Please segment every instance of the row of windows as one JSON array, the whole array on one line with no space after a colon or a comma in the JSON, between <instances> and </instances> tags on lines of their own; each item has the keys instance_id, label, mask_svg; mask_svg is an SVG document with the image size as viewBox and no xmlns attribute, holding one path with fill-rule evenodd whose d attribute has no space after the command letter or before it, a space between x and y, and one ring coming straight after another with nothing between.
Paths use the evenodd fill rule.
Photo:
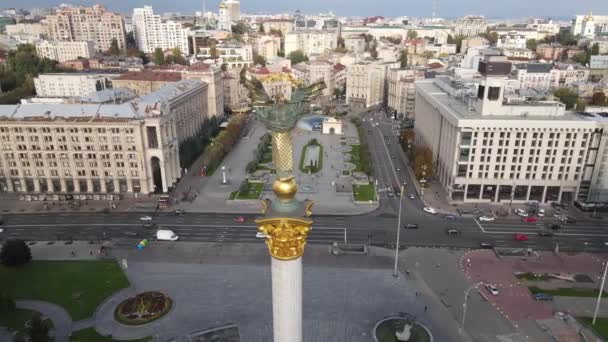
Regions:
<instances>
[{"instance_id":1,"label":"row of windows","mask_svg":"<svg viewBox=\"0 0 608 342\"><path fill-rule=\"evenodd\" d=\"M105 161L101 163L94 162L88 162L88 167L93 168L97 168L100 164L104 168L110 168L114 167L119 168L124 168L126 164L131 168L138 168L139 164L136 162L131 162L127 164L121 161L117 161L113 163L109 161ZM33 162L27 161L21 161L20 165L25 168L33 166L38 167L58 167L58 162L54 161L47 161L46 163L42 161L37 161ZM80 168L85 168L85 161L75 161L73 166ZM71 168L71 163L68 161L62 161L60 165L64 168ZM14 161L9 161L6 163L8 167L17 167L18 163ZM2 167L2 163L0 163L0 167Z\"/></svg>"},{"instance_id":2,"label":"row of windows","mask_svg":"<svg viewBox=\"0 0 608 342\"><path fill-rule=\"evenodd\" d=\"M73 173L69 170L65 170L61 175L65 177L82 176L86 176L99 177L101 173L105 177L113 177L112 172L108 171L104 171L100 173L96 170L91 170L87 172L87 170L79 170L75 173ZM43 169L36 169L36 176L41 177L49 176L54 177L59 177L60 173L58 170L51 169L48 173ZM9 169L9 175L12 176L19 177L17 176L29 177L33 176L31 170L24 170L20 175L19 170L13 169ZM115 174L119 177L124 177L126 173L124 170L117 170ZM133 177L139 177L139 171L135 170L131 170L129 174ZM0 177L5 177L3 170L0 169Z\"/></svg>"},{"instance_id":3,"label":"row of windows","mask_svg":"<svg viewBox=\"0 0 608 342\"><path fill-rule=\"evenodd\" d=\"M90 153L85 155L80 153L69 154L67 153L60 153L58 157L62 160L66 160L71 158L76 159L84 159L85 157L88 159L97 159L97 156L99 155L99 159L111 159L111 157L118 160L123 159L124 155L122 154L114 154L106 153L102 154L94 154ZM16 155L20 159L29 159L30 155L34 159L42 159L44 155L45 159L56 159L57 155L54 153L48 153L44 154L40 153L32 153L29 155L26 153L5 153L3 157L7 160L15 159ZM136 159L138 155L134 154L127 154L126 157L128 159Z\"/></svg>"},{"instance_id":4,"label":"row of windows","mask_svg":"<svg viewBox=\"0 0 608 342\"><path fill-rule=\"evenodd\" d=\"M33 144L28 147L27 145L18 144L15 149L20 151L33 150L42 150L42 148L38 145L33 145ZM72 145L70 150L69 145L58 145L57 148L61 151L69 151L67 150L81 151L83 150L82 146L78 145ZM112 145L112 151L123 151L123 145ZM43 150L49 151L55 150L55 145L45 145ZM86 145L84 150L89 151L94 151L96 150L94 145ZM99 148L100 151L110 151L109 145L101 145ZM132 145L126 148L127 151L135 151L137 150L136 146ZM12 150L12 147L9 145L2 145L2 150Z\"/></svg>"},{"instance_id":5,"label":"row of windows","mask_svg":"<svg viewBox=\"0 0 608 342\"><path fill-rule=\"evenodd\" d=\"M32 127L28 127L24 129L23 127L13 127L10 129L7 127L0 127L0 132L9 132L11 131L17 133L27 132L30 133L36 133L40 132L45 133L50 133L52 128L46 127L39 128ZM96 128L95 131L102 134L108 132L116 134L120 133L133 134L134 132L134 128ZM93 133L94 129L92 128L80 128L74 127L66 129L62 127L58 127L53 130L57 133L65 133L66 131L70 133L77 133L81 132L86 133Z\"/></svg>"}]
</instances>

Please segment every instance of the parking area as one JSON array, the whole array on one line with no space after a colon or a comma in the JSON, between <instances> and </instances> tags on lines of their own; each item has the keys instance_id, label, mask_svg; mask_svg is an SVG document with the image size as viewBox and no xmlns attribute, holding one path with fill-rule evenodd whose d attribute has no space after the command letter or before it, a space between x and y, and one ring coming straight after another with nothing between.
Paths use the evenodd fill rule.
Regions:
<instances>
[{"instance_id":1,"label":"parking area","mask_svg":"<svg viewBox=\"0 0 608 342\"><path fill-rule=\"evenodd\" d=\"M484 283L478 287L485 298L508 319L514 322L522 321L526 319L546 319L552 317L555 311L553 301L535 301L532 296L528 286L537 286L546 289L554 289L566 287L589 288L596 287L603 270L602 261L596 256L586 253L581 253L574 255L558 254L546 252L539 253L533 252L522 255L510 257L504 255L500 258L491 250L474 250L465 253L461 259L460 266L466 277L471 283ZM544 275L558 273L566 277L576 275L586 275L591 282L581 283L555 279L537 279L531 280L521 275L519 279L516 274ZM484 284L492 284L498 289L498 294L494 295L486 288Z\"/></svg>"}]
</instances>

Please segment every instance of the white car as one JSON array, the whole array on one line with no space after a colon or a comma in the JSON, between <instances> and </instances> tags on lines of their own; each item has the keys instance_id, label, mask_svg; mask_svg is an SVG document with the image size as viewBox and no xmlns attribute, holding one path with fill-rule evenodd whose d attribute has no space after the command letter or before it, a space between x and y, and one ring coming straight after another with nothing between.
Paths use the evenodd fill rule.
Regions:
<instances>
[{"instance_id":1,"label":"white car","mask_svg":"<svg viewBox=\"0 0 608 342\"><path fill-rule=\"evenodd\" d=\"M528 213L524 209L518 208L514 210L516 211L515 212L518 216L523 217L528 217Z\"/></svg>"},{"instance_id":2,"label":"white car","mask_svg":"<svg viewBox=\"0 0 608 342\"><path fill-rule=\"evenodd\" d=\"M139 220L144 221L152 221L152 217L148 216L144 216L139 218L141 219Z\"/></svg>"},{"instance_id":3,"label":"white car","mask_svg":"<svg viewBox=\"0 0 608 342\"><path fill-rule=\"evenodd\" d=\"M409 197L411 199L416 199L416 196L414 194L410 194Z\"/></svg>"},{"instance_id":4,"label":"white car","mask_svg":"<svg viewBox=\"0 0 608 342\"><path fill-rule=\"evenodd\" d=\"M543 208L539 209L538 214L537 212L537 216L542 217L546 216L545 215L545 209L541 209Z\"/></svg>"},{"instance_id":5,"label":"white car","mask_svg":"<svg viewBox=\"0 0 608 342\"><path fill-rule=\"evenodd\" d=\"M261 232L257 232L256 234L256 238L264 239L268 237L263 233Z\"/></svg>"},{"instance_id":6,"label":"white car","mask_svg":"<svg viewBox=\"0 0 608 342\"><path fill-rule=\"evenodd\" d=\"M492 295L496 296L500 293L499 292L496 286L491 284L485 284L485 287Z\"/></svg>"},{"instance_id":7,"label":"white car","mask_svg":"<svg viewBox=\"0 0 608 342\"><path fill-rule=\"evenodd\" d=\"M427 213L432 214L436 214L437 212L437 210L431 207L424 207L423 210Z\"/></svg>"},{"instance_id":8,"label":"white car","mask_svg":"<svg viewBox=\"0 0 608 342\"><path fill-rule=\"evenodd\" d=\"M491 222L495 220L495 217L491 216L481 216L480 218L479 216L479 221Z\"/></svg>"}]
</instances>

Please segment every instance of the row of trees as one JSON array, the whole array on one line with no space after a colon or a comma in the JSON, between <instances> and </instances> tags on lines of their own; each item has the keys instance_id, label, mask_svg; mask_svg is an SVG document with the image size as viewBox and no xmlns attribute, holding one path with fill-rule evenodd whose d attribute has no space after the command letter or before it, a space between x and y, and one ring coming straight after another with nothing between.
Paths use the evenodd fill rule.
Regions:
<instances>
[{"instance_id":1,"label":"row of trees","mask_svg":"<svg viewBox=\"0 0 608 342\"><path fill-rule=\"evenodd\" d=\"M188 65L187 61L182 55L180 48L176 47L171 50L171 52L169 55L165 55L164 51L160 48L156 48L153 53L152 60L155 65L164 65L175 64Z\"/></svg>"},{"instance_id":2,"label":"row of trees","mask_svg":"<svg viewBox=\"0 0 608 342\"><path fill-rule=\"evenodd\" d=\"M246 116L242 114L237 115L232 117L229 122L226 128L217 135L204 150L203 159L203 165L207 167L210 173L217 168L223 159L234 147L238 141L245 125Z\"/></svg>"},{"instance_id":3,"label":"row of trees","mask_svg":"<svg viewBox=\"0 0 608 342\"><path fill-rule=\"evenodd\" d=\"M361 167L361 171L368 175L372 175L372 168L371 157L368 143L366 139L361 122L358 118L353 118L350 122L354 123L357 128L360 143L359 152L359 156L358 156L360 163Z\"/></svg>"},{"instance_id":4,"label":"row of trees","mask_svg":"<svg viewBox=\"0 0 608 342\"><path fill-rule=\"evenodd\" d=\"M255 159L249 162L246 167L246 172L251 174L257 170L259 164L265 161L265 155L270 152L270 146L272 138L270 134L266 133L261 137L256 150L255 155Z\"/></svg>"},{"instance_id":5,"label":"row of trees","mask_svg":"<svg viewBox=\"0 0 608 342\"><path fill-rule=\"evenodd\" d=\"M415 144L415 131L411 128L401 130L399 142L402 148L408 157L413 167L415 177L419 180L423 179L427 180L434 176L434 167L433 163L432 152L428 147Z\"/></svg>"},{"instance_id":6,"label":"row of trees","mask_svg":"<svg viewBox=\"0 0 608 342\"><path fill-rule=\"evenodd\" d=\"M200 128L198 134L185 140L180 144L179 149L180 165L185 168L190 167L195 160L199 157L205 148L219 131L219 122L216 117L212 117L205 121Z\"/></svg>"}]
</instances>

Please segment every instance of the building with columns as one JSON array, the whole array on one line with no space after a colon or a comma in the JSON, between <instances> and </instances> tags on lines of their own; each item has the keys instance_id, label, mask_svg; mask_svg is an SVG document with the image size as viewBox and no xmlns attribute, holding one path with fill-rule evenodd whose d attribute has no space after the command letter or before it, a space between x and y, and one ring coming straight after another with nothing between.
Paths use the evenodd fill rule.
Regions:
<instances>
[{"instance_id":1,"label":"building with columns","mask_svg":"<svg viewBox=\"0 0 608 342\"><path fill-rule=\"evenodd\" d=\"M602 143L602 129L598 122L584 113L566 112L564 104L553 101L529 101L524 98L507 98L504 91L507 77L511 70L511 63L504 57L489 57L479 63L479 71L482 77L479 84L460 81L444 76L416 82L416 143L431 148L435 177L448 193L449 200L456 203L521 203L533 200L543 203L554 201L570 202L587 198L589 192L589 184L594 174L598 148Z\"/></svg>"},{"instance_id":2,"label":"building with columns","mask_svg":"<svg viewBox=\"0 0 608 342\"><path fill-rule=\"evenodd\" d=\"M121 104L25 104L0 106L0 142L2 149L0 156L0 192L11 192L35 194L110 194L167 192L180 179L179 142L196 134L206 115L206 84L200 81L184 80L134 100Z\"/></svg>"},{"instance_id":3,"label":"building with columns","mask_svg":"<svg viewBox=\"0 0 608 342\"><path fill-rule=\"evenodd\" d=\"M486 19L482 16L469 15L455 20L452 28L454 35L459 36L469 37L476 36L482 33L486 32L488 25Z\"/></svg>"}]
</instances>

